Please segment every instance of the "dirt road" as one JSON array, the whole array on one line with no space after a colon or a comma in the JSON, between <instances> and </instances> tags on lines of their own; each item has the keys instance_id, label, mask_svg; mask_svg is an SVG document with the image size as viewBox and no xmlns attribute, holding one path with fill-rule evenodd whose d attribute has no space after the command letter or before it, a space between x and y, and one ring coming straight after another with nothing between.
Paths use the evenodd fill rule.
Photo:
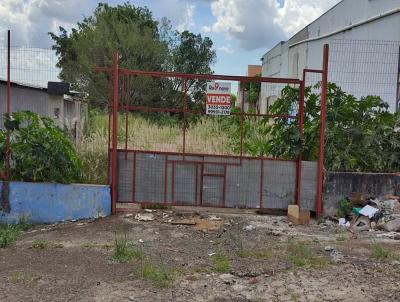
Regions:
<instances>
[{"instance_id":1,"label":"dirt road","mask_svg":"<svg viewBox=\"0 0 400 302\"><path fill-rule=\"evenodd\" d=\"M193 218L166 211L157 210L151 214L155 220L145 222L124 216L112 217L90 222L85 221L47 226L37 226L18 237L17 241L5 249L0 249L0 301L216 301L400 301L400 241L377 239L376 231L356 236L337 227L333 223L307 226L290 226L285 217L247 215L220 215L202 218L205 226L190 225L170 224L174 221ZM126 238L135 251L129 262L119 263L113 256L115 238ZM212 232L209 223L216 228Z\"/></svg>"}]
</instances>

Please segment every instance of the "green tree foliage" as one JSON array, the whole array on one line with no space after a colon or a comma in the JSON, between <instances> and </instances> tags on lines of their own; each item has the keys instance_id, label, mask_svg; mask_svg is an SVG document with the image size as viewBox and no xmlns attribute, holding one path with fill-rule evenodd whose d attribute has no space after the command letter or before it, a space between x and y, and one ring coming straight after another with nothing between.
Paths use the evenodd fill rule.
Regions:
<instances>
[{"instance_id":1,"label":"green tree foliage","mask_svg":"<svg viewBox=\"0 0 400 302\"><path fill-rule=\"evenodd\" d=\"M180 33L173 31L169 21L164 18L161 23L155 21L150 10L127 3L115 7L101 2L94 11L93 15L85 19L69 32L60 26L60 34L49 33L55 43L53 47L59 56L58 66L61 70L60 79L71 83L73 89L86 93L92 105L105 105L107 98L107 80L104 74L95 73L95 66L112 66L114 50L119 52L119 67L123 68L150 71L173 71L185 73L211 73L210 65L215 62L215 53L212 49L212 41L208 38L193 34L187 31ZM130 93L129 97L143 105L151 105L161 107L171 106L173 102L182 97L183 83L167 79L158 79L149 77L137 76L128 83ZM194 95L205 90L204 84L192 80L189 84L189 93ZM121 89L120 94L124 94Z\"/></svg>"},{"instance_id":2,"label":"green tree foliage","mask_svg":"<svg viewBox=\"0 0 400 302\"><path fill-rule=\"evenodd\" d=\"M14 113L5 119L5 128L10 131L11 153L11 180L41 182L50 182L69 183L82 181L82 169L81 162L72 144L60 128L56 126L52 120L48 118L40 118L37 114L27 111ZM0 144L2 169L4 172L6 131L0 131Z\"/></svg>"},{"instance_id":3,"label":"green tree foliage","mask_svg":"<svg viewBox=\"0 0 400 302\"><path fill-rule=\"evenodd\" d=\"M376 96L370 96L364 97L359 100L343 91L336 85L331 82L328 86L325 143L325 165L326 169L333 171L391 172L400 170L400 114L388 112L388 104ZM246 146L246 151L256 155L269 155L288 158L294 158L302 152L304 160L317 160L319 144L320 102L320 95L314 91L320 90L320 84L313 87L307 87L305 91L305 106L304 137L299 133L297 120L277 119L272 124L270 120L264 120L264 127L259 128L265 138L261 141L254 140ZM297 108L299 93L298 89L287 86L281 91L281 96L270 108L270 114L291 114Z\"/></svg>"}]
</instances>

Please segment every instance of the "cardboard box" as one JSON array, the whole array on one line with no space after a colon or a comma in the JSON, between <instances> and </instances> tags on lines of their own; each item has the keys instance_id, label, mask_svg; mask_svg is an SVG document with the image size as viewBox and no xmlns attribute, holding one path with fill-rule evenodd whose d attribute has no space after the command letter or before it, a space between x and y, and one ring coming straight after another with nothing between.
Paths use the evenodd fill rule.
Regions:
<instances>
[{"instance_id":1,"label":"cardboard box","mask_svg":"<svg viewBox=\"0 0 400 302\"><path fill-rule=\"evenodd\" d=\"M289 205L288 208L288 220L293 223L297 225L304 225L309 224L310 220L310 210L300 209L298 205Z\"/></svg>"}]
</instances>

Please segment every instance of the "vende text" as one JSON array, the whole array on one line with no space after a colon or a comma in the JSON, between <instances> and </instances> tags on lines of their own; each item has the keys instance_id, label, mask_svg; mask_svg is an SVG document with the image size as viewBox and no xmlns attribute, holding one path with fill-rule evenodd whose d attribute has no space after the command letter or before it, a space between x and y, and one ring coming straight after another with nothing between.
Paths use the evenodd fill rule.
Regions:
<instances>
[{"instance_id":1,"label":"vende text","mask_svg":"<svg viewBox=\"0 0 400 302\"><path fill-rule=\"evenodd\" d=\"M207 104L212 105L230 105L231 101L231 99L230 95L220 95L208 94L207 97Z\"/></svg>"}]
</instances>

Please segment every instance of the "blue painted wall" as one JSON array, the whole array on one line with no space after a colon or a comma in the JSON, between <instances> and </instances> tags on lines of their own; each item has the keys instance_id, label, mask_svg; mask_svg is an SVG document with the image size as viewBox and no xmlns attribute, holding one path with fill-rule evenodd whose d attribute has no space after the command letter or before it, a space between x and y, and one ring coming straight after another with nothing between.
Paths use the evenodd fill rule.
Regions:
<instances>
[{"instance_id":1,"label":"blue painted wall","mask_svg":"<svg viewBox=\"0 0 400 302\"><path fill-rule=\"evenodd\" d=\"M64 184L44 183L9 182L9 197L10 213L6 213L0 209L0 223L17 223L19 220L24 219L31 223L51 223L69 220L104 217L111 214L111 196L109 186L76 184L66 185ZM0 188L2 189L2 183L0 183Z\"/></svg>"}]
</instances>

